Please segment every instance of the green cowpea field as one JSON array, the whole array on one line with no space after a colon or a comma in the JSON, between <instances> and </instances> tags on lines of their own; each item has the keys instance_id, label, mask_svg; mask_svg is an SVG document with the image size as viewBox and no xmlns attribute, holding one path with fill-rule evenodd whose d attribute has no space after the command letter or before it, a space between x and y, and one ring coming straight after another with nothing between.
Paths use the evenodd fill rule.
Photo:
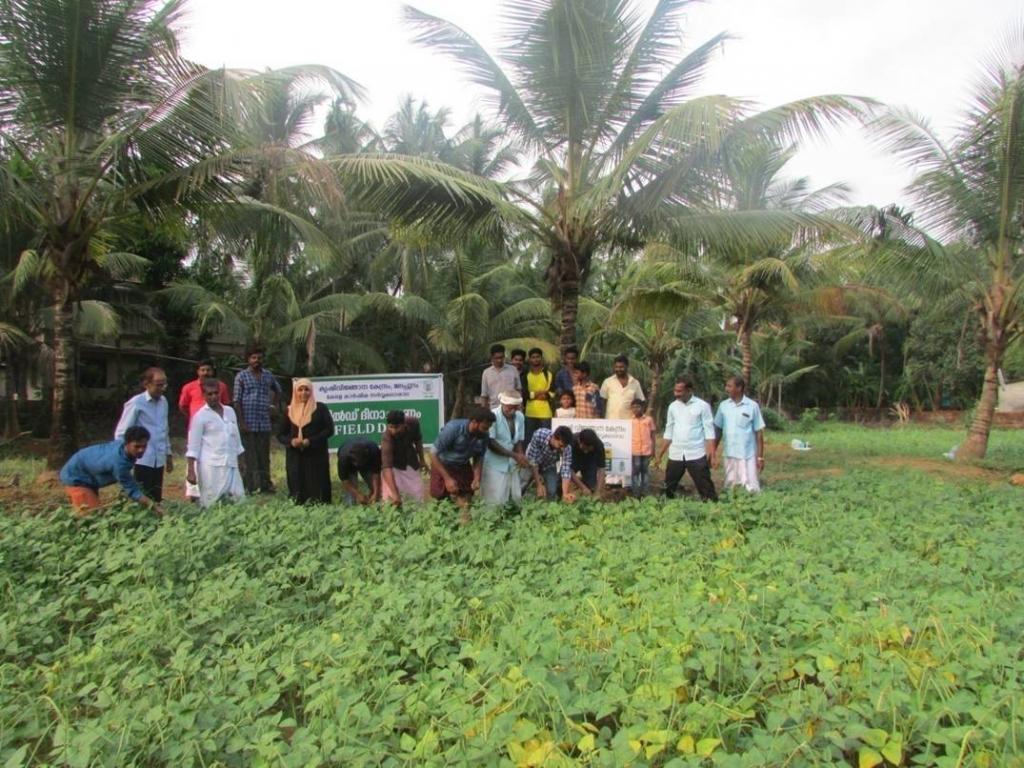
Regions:
<instances>
[{"instance_id":1,"label":"green cowpea field","mask_svg":"<svg viewBox=\"0 0 1024 768\"><path fill-rule=\"evenodd\" d=\"M519 513L478 509L470 526L458 528L452 508L296 508L281 496L203 511L175 504L161 521L128 503L88 520L73 519L56 501L9 504L0 524L0 765L105 766L478 766L1024 766L1024 585L1024 490L1009 484L1009 473L1024 466L1024 434L995 432L988 461L964 468L941 459L959 433L941 429L872 430L825 424L806 436L814 449L802 455L788 450L789 435L773 435L765 493L725 497L719 506L659 499L564 506L530 502ZM0 471L32 471L25 459L5 459Z\"/></svg>"}]
</instances>

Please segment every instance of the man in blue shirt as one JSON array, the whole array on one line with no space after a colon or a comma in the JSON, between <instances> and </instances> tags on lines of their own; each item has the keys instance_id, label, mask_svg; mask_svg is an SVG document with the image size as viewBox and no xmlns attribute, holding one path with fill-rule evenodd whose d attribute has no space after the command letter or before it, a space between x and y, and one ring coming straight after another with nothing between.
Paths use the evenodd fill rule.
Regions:
<instances>
[{"instance_id":1,"label":"man in blue shirt","mask_svg":"<svg viewBox=\"0 0 1024 768\"><path fill-rule=\"evenodd\" d=\"M726 380L725 389L728 398L720 403L714 421L716 433L715 451L725 438L725 488L740 485L751 492L760 492L759 473L763 470L765 458L764 435L765 424L758 403L745 396L745 380L739 376L731 376Z\"/></svg>"},{"instance_id":2,"label":"man in blue shirt","mask_svg":"<svg viewBox=\"0 0 1024 768\"><path fill-rule=\"evenodd\" d=\"M684 473L688 471L703 501L718 501L717 493L709 471L716 466L714 423L710 407L707 402L693 395L693 382L688 376L680 376L676 381L673 391L676 400L668 407L664 441L655 464L659 465L667 451L670 457L665 474L665 494L667 498L673 498Z\"/></svg>"},{"instance_id":3,"label":"man in blue shirt","mask_svg":"<svg viewBox=\"0 0 1024 768\"><path fill-rule=\"evenodd\" d=\"M555 394L556 398L567 392L572 394L575 381L574 375L578 363L579 355L579 349L575 346L569 346L564 349L562 357L563 365L556 375L554 381Z\"/></svg>"},{"instance_id":4,"label":"man in blue shirt","mask_svg":"<svg viewBox=\"0 0 1024 768\"><path fill-rule=\"evenodd\" d=\"M118 482L127 496L160 514L162 510L157 502L146 496L134 477L132 470L136 461L145 454L150 438L149 432L142 426L132 426L125 431L124 439L95 445L81 449L72 456L60 471L60 480L76 514L82 516L100 507L99 489Z\"/></svg>"},{"instance_id":5,"label":"man in blue shirt","mask_svg":"<svg viewBox=\"0 0 1024 768\"><path fill-rule=\"evenodd\" d=\"M127 429L133 426L142 426L149 432L149 441L145 453L136 461L133 471L134 476L146 495L158 503L162 501L162 489L165 467L168 472L173 472L173 461L169 436L168 418L169 406L164 394L168 383L167 376L163 369L151 366L143 372L141 379L144 391L128 400L125 404L119 421L114 432L114 440L123 440Z\"/></svg>"},{"instance_id":6,"label":"man in blue shirt","mask_svg":"<svg viewBox=\"0 0 1024 768\"><path fill-rule=\"evenodd\" d=\"M495 420L494 412L483 408L474 408L468 418L451 420L440 432L433 445L431 466L430 495L437 500L452 498L461 509L460 522L464 524L469 521L468 507L475 493L480 487L484 456L490 444L489 431Z\"/></svg>"}]
</instances>

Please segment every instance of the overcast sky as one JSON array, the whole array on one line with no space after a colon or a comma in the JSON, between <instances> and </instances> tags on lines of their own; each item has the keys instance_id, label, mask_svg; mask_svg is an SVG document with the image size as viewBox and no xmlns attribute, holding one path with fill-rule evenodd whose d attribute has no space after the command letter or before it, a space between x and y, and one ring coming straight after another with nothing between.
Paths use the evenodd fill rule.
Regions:
<instances>
[{"instance_id":1,"label":"overcast sky","mask_svg":"<svg viewBox=\"0 0 1024 768\"><path fill-rule=\"evenodd\" d=\"M1009 26L1022 23L1019 0L712 0L691 6L684 26L681 51L688 50L721 30L733 34L710 69L702 91L752 99L765 106L820 93L844 93L868 96L924 114L946 133L966 103L980 63L1004 37ZM480 107L479 93L445 57L411 44L411 30L400 20L403 3L396 0L191 0L183 36L184 54L207 66L260 68L313 63L331 66L365 86L369 97L358 113L379 129L406 94L452 110L452 130L466 122ZM900 191L911 177L855 129L848 129L823 144L808 147L789 165L788 174L810 176L816 187L842 180L854 186L854 203L907 203ZM502 42L501 9L513 0L419 0L412 5L458 24L495 54ZM652 0L637 0L639 6L651 7Z\"/></svg>"}]
</instances>

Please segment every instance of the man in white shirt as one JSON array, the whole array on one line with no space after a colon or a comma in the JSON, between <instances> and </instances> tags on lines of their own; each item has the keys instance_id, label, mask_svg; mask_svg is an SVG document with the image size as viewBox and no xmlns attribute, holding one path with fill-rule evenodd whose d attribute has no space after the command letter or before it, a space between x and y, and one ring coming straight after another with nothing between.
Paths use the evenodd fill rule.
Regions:
<instances>
[{"instance_id":1,"label":"man in white shirt","mask_svg":"<svg viewBox=\"0 0 1024 768\"><path fill-rule=\"evenodd\" d=\"M168 384L166 373L161 368L151 367L143 372L141 379L144 391L128 400L124 405L121 416L114 432L114 440L123 440L126 432L132 426L142 426L149 432L150 438L145 453L134 463L133 476L147 497L158 503L162 501L162 490L164 471L173 472L173 461L169 436L168 419L169 407L164 393Z\"/></svg>"},{"instance_id":2,"label":"man in white shirt","mask_svg":"<svg viewBox=\"0 0 1024 768\"><path fill-rule=\"evenodd\" d=\"M208 379L203 382L202 390L206 404L195 413L189 427L186 456L188 461L187 476L188 481L199 486L199 503L203 508L207 508L226 496L236 499L244 498L244 488L240 467L240 457L243 451L236 415L232 408L221 404L218 380Z\"/></svg>"},{"instance_id":3,"label":"man in white shirt","mask_svg":"<svg viewBox=\"0 0 1024 768\"><path fill-rule=\"evenodd\" d=\"M689 472L702 501L717 501L718 497L710 471L716 465L714 423L709 403L693 395L693 382L689 377L681 376L676 381L673 391L676 400L668 407L664 441L655 463L659 465L667 451L670 457L665 472L665 496L672 499L685 472Z\"/></svg>"},{"instance_id":4,"label":"man in white shirt","mask_svg":"<svg viewBox=\"0 0 1024 768\"><path fill-rule=\"evenodd\" d=\"M481 381L481 405L486 408L493 409L498 406L501 393L509 391L519 391L521 387L519 371L514 367L505 363L506 348L501 344L493 344L490 349L491 366L483 371Z\"/></svg>"},{"instance_id":5,"label":"man in white shirt","mask_svg":"<svg viewBox=\"0 0 1024 768\"><path fill-rule=\"evenodd\" d=\"M763 469L765 457L764 436L765 424L758 403L745 396L745 380L739 376L731 376L726 380L725 389L728 398L720 403L714 421L716 432L716 450L725 438L725 489L738 485L751 492L760 492L759 472Z\"/></svg>"},{"instance_id":6,"label":"man in white shirt","mask_svg":"<svg viewBox=\"0 0 1024 768\"><path fill-rule=\"evenodd\" d=\"M490 440L506 451L508 455L501 454L491 448L485 453L481 481L481 496L485 503L492 505L512 504L518 507L521 503L521 486L519 469L530 465L523 454L525 427L525 418L520 409L523 397L515 390L509 390L498 395L500 406L494 409L495 421L490 428Z\"/></svg>"},{"instance_id":7,"label":"man in white shirt","mask_svg":"<svg viewBox=\"0 0 1024 768\"><path fill-rule=\"evenodd\" d=\"M633 416L632 403L636 400L646 401L641 385L628 371L628 356L620 355L613 360L613 375L604 380L600 389L600 397L605 401L605 419L614 419L631 420Z\"/></svg>"}]
</instances>

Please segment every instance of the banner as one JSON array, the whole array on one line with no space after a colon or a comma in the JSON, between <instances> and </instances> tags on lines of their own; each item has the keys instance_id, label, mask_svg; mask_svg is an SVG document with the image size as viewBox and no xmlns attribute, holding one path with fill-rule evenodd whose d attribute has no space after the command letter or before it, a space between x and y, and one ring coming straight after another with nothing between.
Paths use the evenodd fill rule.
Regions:
<instances>
[{"instance_id":1,"label":"banner","mask_svg":"<svg viewBox=\"0 0 1024 768\"><path fill-rule=\"evenodd\" d=\"M574 434L586 429L592 429L605 445L605 464L606 474L621 477L623 486L631 485L632 465L632 424L631 420L605 419L581 419L555 418L552 422L552 430L560 426L568 426Z\"/></svg>"},{"instance_id":2,"label":"banner","mask_svg":"<svg viewBox=\"0 0 1024 768\"><path fill-rule=\"evenodd\" d=\"M424 444L432 444L444 423L443 374L389 374L366 376L320 377L312 379L315 398L330 410L335 426L335 435L329 440L329 447L333 450L357 438L367 438L378 444L386 426L386 413L391 410L402 410L420 420Z\"/></svg>"}]
</instances>

